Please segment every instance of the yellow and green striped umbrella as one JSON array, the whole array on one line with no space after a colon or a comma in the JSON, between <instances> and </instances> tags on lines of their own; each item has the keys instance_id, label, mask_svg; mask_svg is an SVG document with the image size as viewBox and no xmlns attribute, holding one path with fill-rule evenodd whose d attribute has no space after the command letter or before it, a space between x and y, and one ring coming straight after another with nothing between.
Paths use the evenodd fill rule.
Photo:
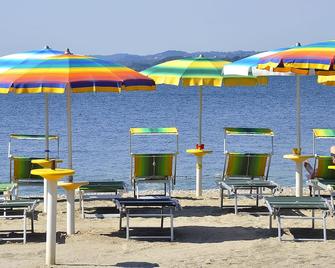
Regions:
<instances>
[{"instance_id":1,"label":"yellow and green striped umbrella","mask_svg":"<svg viewBox=\"0 0 335 268\"><path fill-rule=\"evenodd\" d=\"M199 112L199 144L202 144L202 86L208 86L221 87L222 85L227 86L254 86L267 83L267 78L263 77L245 76L238 75L230 76L222 76L221 72L224 65L231 62L213 58L206 58L201 56L193 58L184 58L165 62L149 68L141 72L143 74L153 79L156 84L162 84L190 86L199 86L200 103Z\"/></svg>"}]
</instances>

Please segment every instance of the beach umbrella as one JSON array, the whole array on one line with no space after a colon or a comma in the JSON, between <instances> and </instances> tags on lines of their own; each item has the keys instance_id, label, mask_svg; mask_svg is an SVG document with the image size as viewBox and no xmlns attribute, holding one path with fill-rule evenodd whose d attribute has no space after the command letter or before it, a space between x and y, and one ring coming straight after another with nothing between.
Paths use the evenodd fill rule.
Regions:
<instances>
[{"instance_id":1,"label":"beach umbrella","mask_svg":"<svg viewBox=\"0 0 335 268\"><path fill-rule=\"evenodd\" d=\"M196 170L196 192L197 196L202 196L202 159L203 155L211 151L204 150L204 145L202 140L202 136L203 86L219 87L223 86L253 86L261 84L265 84L267 80L263 78L259 78L251 76L222 76L221 72L224 65L230 63L230 62L215 58L206 58L201 55L199 57L178 59L165 62L151 67L141 72L143 74L155 80L156 84L166 84L178 86L181 85L185 87L188 86L199 86L199 116L198 139L198 143L195 150L192 149L187 152L193 153L197 157Z\"/></svg>"},{"instance_id":2,"label":"beach umbrella","mask_svg":"<svg viewBox=\"0 0 335 268\"><path fill-rule=\"evenodd\" d=\"M325 76L335 74L334 66L335 48L335 40L327 41L316 43L300 46L298 46L266 56L261 58L257 68L264 70L279 72L291 72L297 74L297 93L300 86L300 75L323 75ZM296 195L302 195L302 164L297 162L297 168L296 173L300 173L300 182L299 189L296 189ZM297 141L297 146L300 153L301 150L300 132ZM297 95L297 103L301 98ZM300 131L300 121L299 123L299 127L298 131Z\"/></svg>"},{"instance_id":3,"label":"beach umbrella","mask_svg":"<svg viewBox=\"0 0 335 268\"><path fill-rule=\"evenodd\" d=\"M51 49L48 45L44 49L40 50L36 50L18 53L7 55L0 58L0 75L10 70L17 68L25 67L29 64L33 65L37 63L39 60L44 59L51 56L63 54L65 52ZM48 94L45 94L45 158L49 160L49 111L48 113L49 107ZM2 84L0 80L0 87L2 87ZM33 93L33 88L30 92Z\"/></svg>"}]
</instances>

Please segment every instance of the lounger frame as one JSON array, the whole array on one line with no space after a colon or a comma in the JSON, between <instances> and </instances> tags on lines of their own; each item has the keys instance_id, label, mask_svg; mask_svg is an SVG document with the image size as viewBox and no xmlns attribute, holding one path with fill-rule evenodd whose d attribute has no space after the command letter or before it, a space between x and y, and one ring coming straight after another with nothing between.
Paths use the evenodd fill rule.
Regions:
<instances>
[{"instance_id":1,"label":"lounger frame","mask_svg":"<svg viewBox=\"0 0 335 268\"><path fill-rule=\"evenodd\" d=\"M271 201L271 198L265 197L265 203L269 211L269 228L272 229L272 217L276 219L277 223L278 237L279 241L283 241L282 236L282 219L291 219L312 220L312 227L314 230L315 224L315 220L321 220L323 228L323 238L319 239L303 238L295 238L291 240L296 241L327 241L327 225L326 220L327 216L332 213L332 209L330 205L326 199L319 197L293 197L279 196L274 198L278 199L276 200L282 199L282 202L274 200L275 201ZM311 210L311 216L301 215L282 215L282 211L286 210ZM322 216L320 217L315 216L315 210L322 210Z\"/></svg>"},{"instance_id":2,"label":"lounger frame","mask_svg":"<svg viewBox=\"0 0 335 268\"><path fill-rule=\"evenodd\" d=\"M120 231L122 228L122 220L125 216L126 220L126 239L128 240L132 238L137 239L168 239L173 242L174 238L174 211L180 208L179 202L175 199L167 198L159 198L116 198L115 201L116 205L120 212L120 220L119 225ZM135 236L130 234L130 218L136 218L134 217L152 218L154 217L161 218L161 228L163 228L164 217L168 217L170 220L170 235L142 236ZM146 210L150 210L150 212L146 214ZM152 211L157 211L155 213Z\"/></svg>"},{"instance_id":3,"label":"lounger frame","mask_svg":"<svg viewBox=\"0 0 335 268\"><path fill-rule=\"evenodd\" d=\"M34 233L34 225L35 209L38 204L37 200L32 201L20 200L10 200L6 201L0 202L0 219L23 219L22 237L8 238L0 238L0 240L10 241L11 240L22 240L24 244L26 243L27 229L27 218L30 217L31 221L31 233ZM1 230L1 232L6 232L13 231L15 230Z\"/></svg>"}]
</instances>

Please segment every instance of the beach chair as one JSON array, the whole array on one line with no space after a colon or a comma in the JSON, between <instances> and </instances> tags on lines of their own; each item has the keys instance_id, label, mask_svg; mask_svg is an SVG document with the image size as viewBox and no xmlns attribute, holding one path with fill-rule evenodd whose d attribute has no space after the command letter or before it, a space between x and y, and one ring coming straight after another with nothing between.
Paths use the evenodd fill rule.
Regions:
<instances>
[{"instance_id":1,"label":"beach chair","mask_svg":"<svg viewBox=\"0 0 335 268\"><path fill-rule=\"evenodd\" d=\"M38 200L19 199L17 200L4 200L0 201L0 219L8 220L9 219L23 219L23 228L21 237L6 237L0 236L0 240L22 240L26 244L27 228L27 219L30 218L31 220L31 230L30 228L31 233L34 233L34 225L35 209L39 202ZM0 230L0 232L7 232L5 233L11 232L15 232L12 230Z\"/></svg>"},{"instance_id":2,"label":"beach chair","mask_svg":"<svg viewBox=\"0 0 335 268\"><path fill-rule=\"evenodd\" d=\"M122 181L90 181L88 184L80 186L79 191L79 201L82 218L85 218L85 208L84 201L91 200L89 201L96 200L113 200L118 197L120 197L123 192L127 191L126 183Z\"/></svg>"},{"instance_id":3,"label":"beach chair","mask_svg":"<svg viewBox=\"0 0 335 268\"><path fill-rule=\"evenodd\" d=\"M270 214L269 228L272 228L272 217L277 219L278 234L278 238L281 242L282 238L281 232L282 226L282 219L297 219L312 220L312 228L314 228L314 220L322 220L323 226L323 239L300 238L296 238L292 240L320 240L325 241L327 240L326 227L326 217L333 213L331 206L327 200L321 197L316 197L306 196L302 197L288 196L276 196L274 197L264 197L265 202ZM302 210L312 210L312 215L310 216L300 213L298 213ZM323 216L315 216L315 210L320 210ZM284 214L288 209L291 213L289 214Z\"/></svg>"},{"instance_id":4,"label":"beach chair","mask_svg":"<svg viewBox=\"0 0 335 268\"><path fill-rule=\"evenodd\" d=\"M131 181L134 188L134 196L139 197L139 188L141 184L148 184L153 183L163 184L164 190L163 196L171 196L171 192L176 182L176 172L178 148L178 130L175 128L130 128L130 144L131 166ZM134 153L132 147L132 136L163 136L165 135L172 135L176 137L176 148L175 152L144 153Z\"/></svg>"},{"instance_id":5,"label":"beach chair","mask_svg":"<svg viewBox=\"0 0 335 268\"><path fill-rule=\"evenodd\" d=\"M312 195L318 194L320 196L322 192L330 196L332 206L334 207L335 183L335 170L328 168L334 165L333 160L331 156L325 156L317 154L317 145L316 141L320 139L335 139L335 130L331 129L313 129L313 154L315 155L314 159L314 163L313 172L308 178L307 184L312 188Z\"/></svg>"},{"instance_id":6,"label":"beach chair","mask_svg":"<svg viewBox=\"0 0 335 268\"><path fill-rule=\"evenodd\" d=\"M170 197L155 197L151 197L131 198L116 198L114 201L116 205L120 212L120 219L119 226L121 231L122 227L122 219L126 216L126 239L135 238L145 238L149 239L158 238L160 239L165 238L170 239L170 241L174 241L174 211L181 209L179 201ZM161 218L161 229L163 229L163 220L165 216L170 218L170 235L152 235L140 236L130 235L130 218L134 218L136 217Z\"/></svg>"},{"instance_id":7,"label":"beach chair","mask_svg":"<svg viewBox=\"0 0 335 268\"><path fill-rule=\"evenodd\" d=\"M256 205L258 208L259 202L259 198L266 194L263 190L267 189L271 191L268 194L273 195L279 186L274 182L268 180L269 170L271 161L271 157L273 153L273 132L271 129L257 128L224 128L224 141L225 161L221 180L218 182L221 191L220 200L221 209L223 207L224 191L228 191L228 197L233 196L235 200L234 205L235 214L238 214L238 198L241 196L256 198ZM271 137L271 152L267 153L254 153L228 152L227 147L227 143L226 138L230 135L259 136L258 135Z\"/></svg>"},{"instance_id":8,"label":"beach chair","mask_svg":"<svg viewBox=\"0 0 335 268\"><path fill-rule=\"evenodd\" d=\"M10 163L10 182L17 184L17 194L19 194L19 185L32 186L36 186L43 185L44 181L42 177L31 174L31 170L34 169L43 168L37 164L33 164L31 161L34 159L40 159L45 157L43 153L41 156L37 156L17 155L13 151L13 141L45 141L45 136L43 135L14 134L11 134L9 139L8 148L8 156ZM57 154L56 159L59 159L59 137L56 135L50 135L49 138L50 141L57 141ZM28 153L32 155L34 153Z\"/></svg>"}]
</instances>

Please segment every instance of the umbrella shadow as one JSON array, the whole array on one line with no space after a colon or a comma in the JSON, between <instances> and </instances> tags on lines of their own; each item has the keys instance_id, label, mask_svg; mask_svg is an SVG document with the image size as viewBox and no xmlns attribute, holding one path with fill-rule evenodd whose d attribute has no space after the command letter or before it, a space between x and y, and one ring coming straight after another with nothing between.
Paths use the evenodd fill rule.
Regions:
<instances>
[{"instance_id":1,"label":"umbrella shadow","mask_svg":"<svg viewBox=\"0 0 335 268\"><path fill-rule=\"evenodd\" d=\"M58 265L70 267L119 267L136 268L148 268L159 267L159 264L155 263L146 262L128 261L126 262L121 262L114 264L104 264L80 263L71 264L67 263L58 263Z\"/></svg>"}]
</instances>

